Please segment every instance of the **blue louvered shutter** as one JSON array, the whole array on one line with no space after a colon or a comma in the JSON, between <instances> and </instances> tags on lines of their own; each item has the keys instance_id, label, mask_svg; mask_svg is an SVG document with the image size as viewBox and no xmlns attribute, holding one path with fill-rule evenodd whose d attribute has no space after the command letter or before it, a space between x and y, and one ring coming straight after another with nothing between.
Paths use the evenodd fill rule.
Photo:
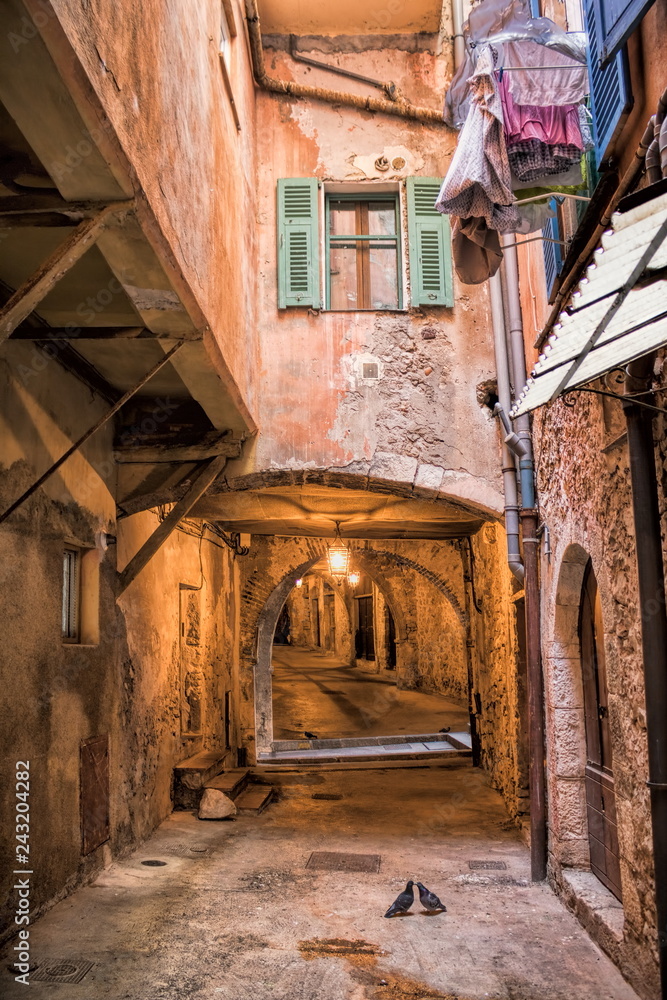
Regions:
<instances>
[{"instance_id":1,"label":"blue louvered shutter","mask_svg":"<svg viewBox=\"0 0 667 1000\"><path fill-rule=\"evenodd\" d=\"M442 178L408 177L406 183L410 274L411 305L415 307L422 305L454 306L451 246L451 234L449 217L438 212L434 206L442 184Z\"/></svg>"},{"instance_id":2,"label":"blue louvered shutter","mask_svg":"<svg viewBox=\"0 0 667 1000\"><path fill-rule=\"evenodd\" d=\"M618 53L621 47L640 22L655 0L595 0L600 28L600 36L597 42L597 57L604 67Z\"/></svg>"},{"instance_id":3,"label":"blue louvered shutter","mask_svg":"<svg viewBox=\"0 0 667 1000\"><path fill-rule=\"evenodd\" d=\"M550 242L550 240L561 240L558 215L547 220L542 230L543 236L547 238L542 242L544 259L547 293L549 300L551 300L555 282L563 265L562 246L558 243ZM552 208L557 207L553 198L550 203Z\"/></svg>"},{"instance_id":4,"label":"blue louvered shutter","mask_svg":"<svg viewBox=\"0 0 667 1000\"><path fill-rule=\"evenodd\" d=\"M320 292L318 182L316 178L278 179L277 197L278 201L277 215L278 255L278 307L282 309L294 306L321 308Z\"/></svg>"},{"instance_id":5,"label":"blue louvered shutter","mask_svg":"<svg viewBox=\"0 0 667 1000\"><path fill-rule=\"evenodd\" d=\"M584 0L586 25L588 36L588 65L590 81L590 98L594 135L596 167L605 158L632 103L629 87L629 78L626 53L620 50L607 67L601 68L597 55L600 42L603 36L603 26L600 14L600 0Z\"/></svg>"}]
</instances>

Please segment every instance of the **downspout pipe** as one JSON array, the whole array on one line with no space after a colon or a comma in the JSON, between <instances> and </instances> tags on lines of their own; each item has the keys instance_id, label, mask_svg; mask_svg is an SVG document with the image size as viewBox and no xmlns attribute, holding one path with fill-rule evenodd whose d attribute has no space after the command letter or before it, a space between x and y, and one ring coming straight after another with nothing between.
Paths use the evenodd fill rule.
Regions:
<instances>
[{"instance_id":1,"label":"downspout pipe","mask_svg":"<svg viewBox=\"0 0 667 1000\"><path fill-rule=\"evenodd\" d=\"M538 516L534 480L534 459L529 415L525 414L515 420L514 425L523 454L519 456L522 507L521 512L524 572L529 752L530 825L531 877L535 882L545 880L547 872L547 821L546 798L544 691L541 657L541 642ZM502 236L504 256L505 291L508 320L512 378L516 392L523 386L526 376L526 364L519 282L518 255L510 236Z\"/></svg>"},{"instance_id":2,"label":"downspout pipe","mask_svg":"<svg viewBox=\"0 0 667 1000\"><path fill-rule=\"evenodd\" d=\"M634 522L639 597L641 614L642 648L645 692L649 774L648 785L650 792L655 883L655 892L661 986L661 998L667 1000L667 835L667 736L665 732L665 719L667 715L667 620L661 528L653 434L653 413L629 400L623 403L627 428ZM625 394L649 389L655 354L630 363L624 388Z\"/></svg>"},{"instance_id":3,"label":"downspout pipe","mask_svg":"<svg viewBox=\"0 0 667 1000\"><path fill-rule=\"evenodd\" d=\"M378 112L428 124L448 127L444 121L441 111L413 105L403 100L392 101L381 98L367 97L329 89L311 86L291 81L285 81L269 76L265 66L260 24L256 0L245 0L245 5L254 76L258 85L268 92L357 108L364 111Z\"/></svg>"},{"instance_id":4,"label":"downspout pipe","mask_svg":"<svg viewBox=\"0 0 667 1000\"><path fill-rule=\"evenodd\" d=\"M490 296L497 378L498 403L494 408L494 415L504 423L505 433L502 448L502 470L504 493L504 507L508 565L515 578L523 585L524 577L524 568L520 550L519 507L515 459L508 440L511 431L506 417L511 405L510 383L501 286L499 275L495 274L490 280Z\"/></svg>"}]
</instances>

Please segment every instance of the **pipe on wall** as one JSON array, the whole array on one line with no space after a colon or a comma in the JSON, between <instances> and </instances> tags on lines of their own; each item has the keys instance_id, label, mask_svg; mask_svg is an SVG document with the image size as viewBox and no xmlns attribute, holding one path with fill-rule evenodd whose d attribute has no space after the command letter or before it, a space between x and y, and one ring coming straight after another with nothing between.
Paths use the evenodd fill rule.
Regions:
<instances>
[{"instance_id":1,"label":"pipe on wall","mask_svg":"<svg viewBox=\"0 0 667 1000\"><path fill-rule=\"evenodd\" d=\"M388 100L351 94L346 92L311 86L291 81L285 81L269 76L265 66L260 24L256 0L245 0L245 4L254 76L258 85L269 92L299 98L304 98L356 108L360 110L378 112L419 122L447 127L440 111L413 105L403 100ZM390 87L388 83L382 87Z\"/></svg>"},{"instance_id":2,"label":"pipe on wall","mask_svg":"<svg viewBox=\"0 0 667 1000\"><path fill-rule=\"evenodd\" d=\"M622 403L626 418L634 520L639 599L641 614L642 650L645 687L646 720L649 766L648 786L650 790L658 941L662 998L667 998L667 835L667 739L665 728L667 713L667 619L661 529L653 429L653 412L629 400ZM644 391L649 388L655 355L651 354L628 365L624 393Z\"/></svg>"},{"instance_id":3,"label":"pipe on wall","mask_svg":"<svg viewBox=\"0 0 667 1000\"><path fill-rule=\"evenodd\" d=\"M534 464L530 418L526 413L513 423L517 432L521 491L521 514L524 574L529 755L531 877L533 881L542 881L547 875L547 838L544 691L541 656L540 596L538 559L539 541L534 476ZM518 256L510 236L501 236L504 254L503 267L505 279L504 291L509 330L509 357L515 392L524 384L526 376L526 363L519 283Z\"/></svg>"},{"instance_id":4,"label":"pipe on wall","mask_svg":"<svg viewBox=\"0 0 667 1000\"><path fill-rule=\"evenodd\" d=\"M504 492L504 506L508 564L515 578L522 584L524 579L524 568L520 550L519 505L516 470L514 456L505 437L502 447L502 469ZM511 398L508 357L507 353L501 284L499 275L495 274L490 280L489 284L497 379L497 391L499 403L504 415L510 412ZM500 417L500 411L494 410L495 415Z\"/></svg>"}]
</instances>

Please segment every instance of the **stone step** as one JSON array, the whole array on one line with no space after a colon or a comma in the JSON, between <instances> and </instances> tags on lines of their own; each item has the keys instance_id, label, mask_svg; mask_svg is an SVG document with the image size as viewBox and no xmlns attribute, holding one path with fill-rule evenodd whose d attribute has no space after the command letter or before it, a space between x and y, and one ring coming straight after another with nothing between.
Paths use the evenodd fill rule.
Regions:
<instances>
[{"instance_id":1,"label":"stone step","mask_svg":"<svg viewBox=\"0 0 667 1000\"><path fill-rule=\"evenodd\" d=\"M223 769L230 751L216 751L203 751L180 762L174 767L174 809L191 809L198 808L200 798L206 783L215 778Z\"/></svg>"},{"instance_id":2,"label":"stone step","mask_svg":"<svg viewBox=\"0 0 667 1000\"><path fill-rule=\"evenodd\" d=\"M217 789L225 794L230 798L234 800L245 790L248 785L250 773L250 768L235 768L223 772L207 782L204 787Z\"/></svg>"},{"instance_id":3,"label":"stone step","mask_svg":"<svg viewBox=\"0 0 667 1000\"><path fill-rule=\"evenodd\" d=\"M273 786L264 784L254 784L249 786L236 798L235 802L239 815L259 815L263 810L273 799L275 790Z\"/></svg>"}]
</instances>

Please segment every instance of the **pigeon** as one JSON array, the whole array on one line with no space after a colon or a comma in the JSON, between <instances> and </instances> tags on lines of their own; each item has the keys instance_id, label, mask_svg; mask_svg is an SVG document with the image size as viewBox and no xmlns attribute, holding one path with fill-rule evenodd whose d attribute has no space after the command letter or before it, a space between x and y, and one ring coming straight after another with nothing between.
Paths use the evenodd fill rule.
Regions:
<instances>
[{"instance_id":1,"label":"pigeon","mask_svg":"<svg viewBox=\"0 0 667 1000\"><path fill-rule=\"evenodd\" d=\"M421 904L425 910L432 911L446 911L446 907L437 896L425 887L421 882L417 882Z\"/></svg>"},{"instance_id":2,"label":"pigeon","mask_svg":"<svg viewBox=\"0 0 667 1000\"><path fill-rule=\"evenodd\" d=\"M404 891L400 893L384 915L386 918L405 913L410 909L414 901L414 892L413 888L414 882L409 880Z\"/></svg>"},{"instance_id":3,"label":"pigeon","mask_svg":"<svg viewBox=\"0 0 667 1000\"><path fill-rule=\"evenodd\" d=\"M444 727L439 730L439 733L446 733L450 732L451 728L452 727Z\"/></svg>"},{"instance_id":4,"label":"pigeon","mask_svg":"<svg viewBox=\"0 0 667 1000\"><path fill-rule=\"evenodd\" d=\"M319 737L315 734L311 732L305 730L304 735L307 739L318 739Z\"/></svg>"}]
</instances>

